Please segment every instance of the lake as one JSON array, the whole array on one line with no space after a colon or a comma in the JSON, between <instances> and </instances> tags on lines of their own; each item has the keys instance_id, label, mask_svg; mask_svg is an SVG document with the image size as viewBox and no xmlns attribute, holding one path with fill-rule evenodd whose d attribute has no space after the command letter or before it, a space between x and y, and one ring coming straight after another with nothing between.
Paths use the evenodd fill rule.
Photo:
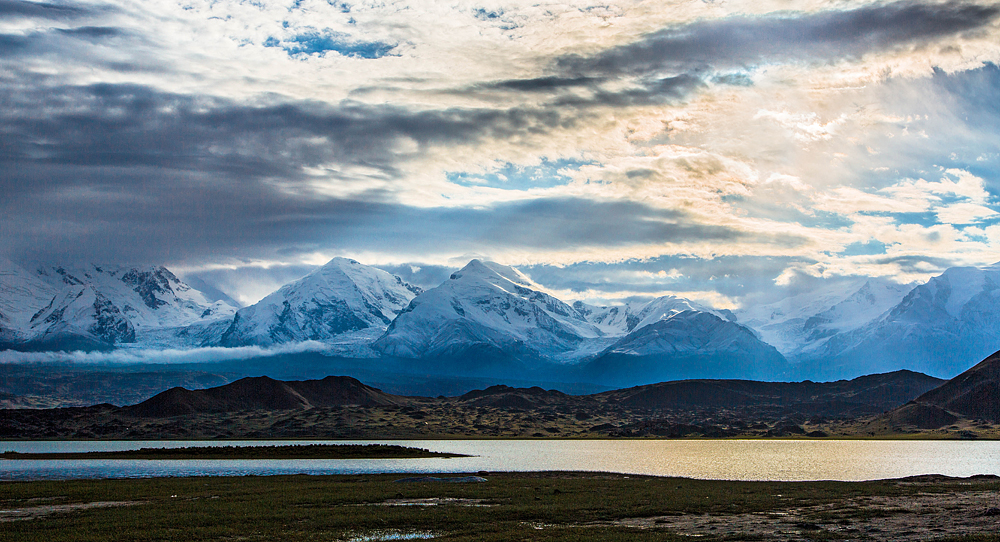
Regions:
<instances>
[{"instance_id":1,"label":"lake","mask_svg":"<svg viewBox=\"0 0 1000 542\"><path fill-rule=\"evenodd\" d=\"M155 447L309 444L393 444L475 456L463 458L339 460L202 460L196 461L150 460L0 460L0 480L157 477L162 476L224 476L296 474L429 473L455 473L489 471L596 471L709 479L806 481L811 480L840 480L849 481L894 478L925 474L939 474L963 477L978 474L1000 475L1000 441L872 441L850 440L425 440L345 441L313 440L305 441L22 441L0 442L0 451L37 452L76 452L121 450Z\"/></svg>"}]
</instances>

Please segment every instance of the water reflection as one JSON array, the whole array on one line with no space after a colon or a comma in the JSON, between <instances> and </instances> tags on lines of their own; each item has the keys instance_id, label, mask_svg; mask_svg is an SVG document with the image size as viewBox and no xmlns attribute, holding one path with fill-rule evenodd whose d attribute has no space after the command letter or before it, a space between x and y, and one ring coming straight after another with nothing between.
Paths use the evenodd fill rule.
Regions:
<instances>
[{"instance_id":1,"label":"water reflection","mask_svg":"<svg viewBox=\"0 0 1000 542\"><path fill-rule=\"evenodd\" d=\"M1000 474L1000 442L933 441L711 440L439 440L415 441L215 441L1 442L0 451L45 452L109 451L153 447L308 444L393 444L475 456L460 458L341 460L94 460L48 461L0 460L0 480L182 476L227 476L293 474L427 473L465 473L483 471L530 471L553 470L596 471L717 479L752 480L866 480L928 474L967 476L978 474Z\"/></svg>"}]
</instances>

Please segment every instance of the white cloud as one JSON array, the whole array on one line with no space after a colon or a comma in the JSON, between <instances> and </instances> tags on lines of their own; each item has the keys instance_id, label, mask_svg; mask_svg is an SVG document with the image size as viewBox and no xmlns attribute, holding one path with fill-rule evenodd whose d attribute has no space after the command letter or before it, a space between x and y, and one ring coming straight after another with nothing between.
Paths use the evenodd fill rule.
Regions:
<instances>
[{"instance_id":1,"label":"white cloud","mask_svg":"<svg viewBox=\"0 0 1000 542\"><path fill-rule=\"evenodd\" d=\"M11 363L64 363L106 365L151 364L181 364L222 362L307 352L323 352L329 349L328 345L313 341L306 341L299 343L290 343L268 348L254 346L226 348L220 347L207 347L187 349L168 349L122 348L107 352L85 352L81 351L63 352L21 352L10 350L0 351L0 364Z\"/></svg>"}]
</instances>

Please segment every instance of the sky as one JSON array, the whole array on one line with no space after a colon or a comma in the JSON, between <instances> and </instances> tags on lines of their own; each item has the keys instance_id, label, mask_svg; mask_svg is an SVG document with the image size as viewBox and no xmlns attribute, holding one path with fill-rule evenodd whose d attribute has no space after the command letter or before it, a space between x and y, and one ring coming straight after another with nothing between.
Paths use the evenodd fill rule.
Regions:
<instances>
[{"instance_id":1,"label":"sky","mask_svg":"<svg viewBox=\"0 0 1000 542\"><path fill-rule=\"evenodd\" d=\"M763 0L498 2L494 1L152 0L0 2L0 255L26 261L163 264L249 303L337 255L385 268L426 288L475 257L513 265L564 298L606 301L674 293L727 309L824 285L869 276L908 282L925 280L951 266L1000 262L1000 5L986 2Z\"/></svg>"}]
</instances>

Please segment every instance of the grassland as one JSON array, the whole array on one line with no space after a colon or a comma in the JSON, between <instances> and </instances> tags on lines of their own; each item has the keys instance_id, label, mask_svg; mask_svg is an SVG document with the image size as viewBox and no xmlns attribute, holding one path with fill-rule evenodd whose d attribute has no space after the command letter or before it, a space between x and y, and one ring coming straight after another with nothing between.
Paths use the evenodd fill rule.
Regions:
<instances>
[{"instance_id":1,"label":"grassland","mask_svg":"<svg viewBox=\"0 0 1000 542\"><path fill-rule=\"evenodd\" d=\"M432 538L451 541L594 540L756 540L936 540L1000 541L1000 481L994 477L955 479L936 477L857 483L837 482L788 483L711 481L588 473L487 473L482 483L398 483L400 475L263 477L11 482L0 484L0 542L205 540L360 541Z\"/></svg>"},{"instance_id":2,"label":"grassland","mask_svg":"<svg viewBox=\"0 0 1000 542\"><path fill-rule=\"evenodd\" d=\"M313 444L309 445L265 446L227 446L160 448L143 448L135 450L78 452L74 453L22 453L11 451L0 453L0 459L35 460L59 460L82 459L105 460L127 459L150 460L206 460L217 459L221 460L294 459L393 459L447 457L460 457L460 454L434 452L424 449L392 445L373 444L363 445L330 445Z\"/></svg>"}]
</instances>

